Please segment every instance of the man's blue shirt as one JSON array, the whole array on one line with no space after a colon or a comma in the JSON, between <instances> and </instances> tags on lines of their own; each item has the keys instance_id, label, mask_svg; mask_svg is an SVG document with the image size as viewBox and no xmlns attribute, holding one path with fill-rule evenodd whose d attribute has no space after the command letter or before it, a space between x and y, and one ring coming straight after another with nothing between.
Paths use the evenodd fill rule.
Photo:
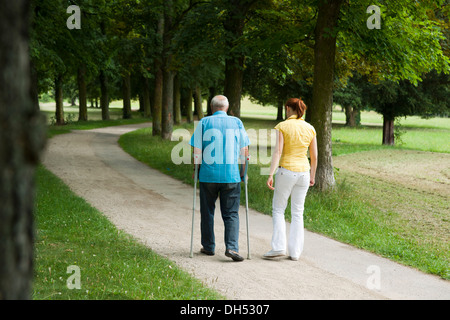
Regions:
<instances>
[{"instance_id":1,"label":"man's blue shirt","mask_svg":"<svg viewBox=\"0 0 450 320\"><path fill-rule=\"evenodd\" d=\"M199 182L218 183L237 183L241 181L238 162L241 148L248 146L250 144L248 136L240 119L232 116L228 116L225 111L217 111L211 116L202 118L198 124L190 141L190 145L202 150L202 164L200 169Z\"/></svg>"}]
</instances>

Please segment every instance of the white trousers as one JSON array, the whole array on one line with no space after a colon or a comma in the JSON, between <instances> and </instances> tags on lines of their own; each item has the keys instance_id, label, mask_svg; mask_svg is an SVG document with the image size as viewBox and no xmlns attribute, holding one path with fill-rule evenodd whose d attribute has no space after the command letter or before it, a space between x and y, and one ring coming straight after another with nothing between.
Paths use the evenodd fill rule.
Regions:
<instances>
[{"instance_id":1,"label":"white trousers","mask_svg":"<svg viewBox=\"0 0 450 320\"><path fill-rule=\"evenodd\" d=\"M290 196L291 198L291 223L289 233L288 252L291 257L298 259L303 251L304 239L304 226L303 219L304 203L309 186L310 176L310 172L294 172L280 167L275 177L275 187L273 199L272 213L273 219L273 235L271 244L273 251L286 251L286 223L284 214Z\"/></svg>"}]
</instances>

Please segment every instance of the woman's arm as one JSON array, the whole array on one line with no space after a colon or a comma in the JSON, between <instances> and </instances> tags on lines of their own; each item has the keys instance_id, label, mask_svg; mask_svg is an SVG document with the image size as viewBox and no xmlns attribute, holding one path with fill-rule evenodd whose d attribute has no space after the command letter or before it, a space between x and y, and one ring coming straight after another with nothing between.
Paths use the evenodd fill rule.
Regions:
<instances>
[{"instance_id":1,"label":"woman's arm","mask_svg":"<svg viewBox=\"0 0 450 320\"><path fill-rule=\"evenodd\" d=\"M317 145L317 141L316 137L314 137L309 147L310 157L311 161L310 180L310 186L313 186L315 183L315 177L317 166L317 160L318 154Z\"/></svg>"},{"instance_id":2,"label":"woman's arm","mask_svg":"<svg viewBox=\"0 0 450 320\"><path fill-rule=\"evenodd\" d=\"M283 149L284 142L284 138L282 132L278 130L276 130L277 135L276 140L276 144L274 153L272 156L271 166L270 168L269 177L267 181L267 186L272 190L274 190L273 183L273 175L278 167L279 165L279 161L281 157Z\"/></svg>"}]
</instances>

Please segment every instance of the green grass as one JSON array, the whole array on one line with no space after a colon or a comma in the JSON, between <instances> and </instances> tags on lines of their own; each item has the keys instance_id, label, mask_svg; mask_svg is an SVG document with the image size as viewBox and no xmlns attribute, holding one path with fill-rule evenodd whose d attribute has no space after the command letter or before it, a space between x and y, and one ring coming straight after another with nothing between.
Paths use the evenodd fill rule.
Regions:
<instances>
[{"instance_id":1,"label":"green grass","mask_svg":"<svg viewBox=\"0 0 450 320\"><path fill-rule=\"evenodd\" d=\"M426 151L437 152L450 153L450 144L447 142L450 141L450 129L435 128L403 127L402 130L403 132L400 136L400 141L397 139L395 148ZM334 145L333 155L337 155L341 154L339 149L342 144L352 145L358 148L365 145L367 149L381 148L382 135L382 131L381 127L366 126L362 126L354 128L349 128L338 124L334 124L332 133Z\"/></svg>"},{"instance_id":2,"label":"green grass","mask_svg":"<svg viewBox=\"0 0 450 320\"><path fill-rule=\"evenodd\" d=\"M450 253L448 249L448 234L442 234L432 243L420 239L412 224L407 224L395 210L387 210L380 208L374 200L380 194L371 194L370 189L366 192L360 192L361 187L367 184L364 177L359 177L358 183L362 186L352 183L347 183L347 176L336 171L338 185L334 192L324 193L316 192L313 187L309 192L305 206L305 227L310 230L376 253L391 259L417 268L426 272L436 274L446 279L450 279ZM163 141L160 137L153 137L150 129L146 128L126 134L118 140L123 149L139 160L151 166L188 184L193 184L192 177L192 165L185 164L175 165L170 161L172 149L180 142ZM333 132L333 150L334 155L381 149L404 148L398 147L381 146L379 140L373 137L374 131L363 128L347 130L338 125ZM249 169L249 206L257 211L271 215L272 193L265 185L267 177L260 174L261 164L252 164ZM244 118L245 129L272 129L276 121L265 119L254 119ZM290 210L289 205L286 211L286 218L290 221ZM387 182L381 182L380 190L384 187L388 187ZM183 125L184 129L194 130L192 126ZM384 206L398 202L398 197ZM397 190L401 190L401 186L389 186ZM425 135L433 130L425 130L424 139L428 139ZM342 138L334 138L340 134Z\"/></svg>"},{"instance_id":3,"label":"green grass","mask_svg":"<svg viewBox=\"0 0 450 320\"><path fill-rule=\"evenodd\" d=\"M204 286L201 282L195 279L168 260L159 256L130 236L116 229L108 219L82 199L78 197L58 178L42 167L38 167L37 174L36 226L37 231L35 249L35 273L33 289L33 300L51 300L60 299L69 300L124 299L131 300L152 299L156 300L209 299L222 299L220 295ZM80 268L81 289L68 289L66 281L74 273L67 273L68 266L76 266Z\"/></svg>"}]
</instances>

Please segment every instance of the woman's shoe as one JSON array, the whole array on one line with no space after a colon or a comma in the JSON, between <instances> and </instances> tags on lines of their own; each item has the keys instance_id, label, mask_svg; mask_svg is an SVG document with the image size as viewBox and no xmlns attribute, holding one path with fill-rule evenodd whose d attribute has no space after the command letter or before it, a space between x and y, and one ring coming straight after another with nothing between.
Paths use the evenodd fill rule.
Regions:
<instances>
[{"instance_id":1,"label":"woman's shoe","mask_svg":"<svg viewBox=\"0 0 450 320\"><path fill-rule=\"evenodd\" d=\"M281 251L277 251L271 250L270 251L264 254L263 257L269 259L275 258L278 257L285 256L285 251L279 250Z\"/></svg>"}]
</instances>

